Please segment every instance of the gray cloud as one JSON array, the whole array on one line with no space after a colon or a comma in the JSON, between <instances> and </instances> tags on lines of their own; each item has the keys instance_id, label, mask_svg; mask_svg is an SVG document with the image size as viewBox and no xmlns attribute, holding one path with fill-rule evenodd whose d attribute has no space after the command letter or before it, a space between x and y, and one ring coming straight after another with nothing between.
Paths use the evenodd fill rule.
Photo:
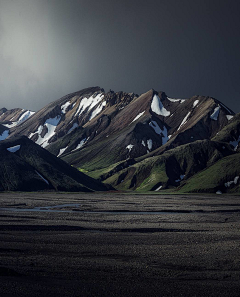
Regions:
<instances>
[{"instance_id":1,"label":"gray cloud","mask_svg":"<svg viewBox=\"0 0 240 297\"><path fill-rule=\"evenodd\" d=\"M62 0L1 0L0 5L0 107L4 106L8 108L19 107L36 110L68 93L87 87L98 85L106 89L120 90L141 93L152 88L166 92L169 96L187 98L197 94L212 96L220 100L235 111L239 113L239 65L240 59L239 55L238 30L240 23L238 16L239 1L217 1L194 0L170 1L92 0L72 1Z\"/></svg>"}]
</instances>

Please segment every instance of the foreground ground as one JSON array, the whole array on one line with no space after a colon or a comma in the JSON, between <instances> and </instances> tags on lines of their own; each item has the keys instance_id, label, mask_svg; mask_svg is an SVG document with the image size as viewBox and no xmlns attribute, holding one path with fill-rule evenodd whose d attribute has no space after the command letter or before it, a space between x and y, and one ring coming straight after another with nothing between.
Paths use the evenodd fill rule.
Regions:
<instances>
[{"instance_id":1,"label":"foreground ground","mask_svg":"<svg viewBox=\"0 0 240 297\"><path fill-rule=\"evenodd\" d=\"M0 198L0 296L170 296L240 296L240 196L208 195L131 195L111 193L77 194L47 193L1 193Z\"/></svg>"}]
</instances>

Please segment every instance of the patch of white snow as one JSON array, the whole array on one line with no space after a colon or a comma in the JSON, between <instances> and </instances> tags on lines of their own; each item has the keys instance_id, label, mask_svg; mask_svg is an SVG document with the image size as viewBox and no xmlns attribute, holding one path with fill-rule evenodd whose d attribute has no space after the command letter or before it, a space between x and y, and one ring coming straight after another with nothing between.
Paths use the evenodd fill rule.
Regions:
<instances>
[{"instance_id":1,"label":"patch of white snow","mask_svg":"<svg viewBox=\"0 0 240 297\"><path fill-rule=\"evenodd\" d=\"M58 157L63 154L63 153L68 147L67 145L67 147L60 149L59 154L56 156Z\"/></svg>"},{"instance_id":2,"label":"patch of white snow","mask_svg":"<svg viewBox=\"0 0 240 297\"><path fill-rule=\"evenodd\" d=\"M78 107L78 109L75 115L76 116L82 114L87 108L91 109L101 101L104 97L104 95L102 94L98 94L98 95L94 97L92 96L88 98L82 98Z\"/></svg>"},{"instance_id":3,"label":"patch of white snow","mask_svg":"<svg viewBox=\"0 0 240 297\"><path fill-rule=\"evenodd\" d=\"M78 123L74 123L72 127L71 127L67 133L68 134L72 132L72 131L78 127Z\"/></svg>"},{"instance_id":4,"label":"patch of white snow","mask_svg":"<svg viewBox=\"0 0 240 297\"><path fill-rule=\"evenodd\" d=\"M5 140L9 135L9 130L5 130L5 132L4 130L0 136L0 141L3 140Z\"/></svg>"},{"instance_id":5,"label":"patch of white snow","mask_svg":"<svg viewBox=\"0 0 240 297\"><path fill-rule=\"evenodd\" d=\"M153 149L152 148L152 140L150 139L148 140L147 141L147 145L149 150Z\"/></svg>"},{"instance_id":6,"label":"patch of white snow","mask_svg":"<svg viewBox=\"0 0 240 297\"><path fill-rule=\"evenodd\" d=\"M10 128L17 126L18 122L13 122L10 124L3 124L5 127Z\"/></svg>"},{"instance_id":7,"label":"patch of white snow","mask_svg":"<svg viewBox=\"0 0 240 297\"><path fill-rule=\"evenodd\" d=\"M133 120L131 123L135 121L141 117L145 112L144 110L143 112L139 113Z\"/></svg>"},{"instance_id":8,"label":"patch of white snow","mask_svg":"<svg viewBox=\"0 0 240 297\"><path fill-rule=\"evenodd\" d=\"M66 102L66 103L61 106L62 113L65 114L66 113L66 109L67 109L70 104L71 106L71 102L69 101Z\"/></svg>"},{"instance_id":9,"label":"patch of white snow","mask_svg":"<svg viewBox=\"0 0 240 297\"><path fill-rule=\"evenodd\" d=\"M40 145L44 148L49 144L48 142L49 140L54 134L56 127L61 119L61 116L56 116L55 118L51 118L47 119L43 126L39 126L37 131L33 133L30 134L29 137L30 138L37 133L38 134L38 138L36 142L36 143ZM40 135L42 131L44 126L46 126L48 131L47 132L43 137Z\"/></svg>"},{"instance_id":10,"label":"patch of white snow","mask_svg":"<svg viewBox=\"0 0 240 297\"><path fill-rule=\"evenodd\" d=\"M41 176L41 178L45 183L49 185L49 183L39 172L35 170L35 171L40 178Z\"/></svg>"},{"instance_id":11,"label":"patch of white snow","mask_svg":"<svg viewBox=\"0 0 240 297\"><path fill-rule=\"evenodd\" d=\"M217 121L220 110L220 106L217 106L214 110L210 117L211 119Z\"/></svg>"},{"instance_id":12,"label":"patch of white snow","mask_svg":"<svg viewBox=\"0 0 240 297\"><path fill-rule=\"evenodd\" d=\"M236 141L236 139L233 141L231 141L228 143L234 147L234 151L236 151L238 147L238 145L240 141L240 135L239 137Z\"/></svg>"},{"instance_id":13,"label":"patch of white snow","mask_svg":"<svg viewBox=\"0 0 240 297\"><path fill-rule=\"evenodd\" d=\"M35 112L28 110L26 111L24 111L26 112L22 114L17 123L17 125L18 125L23 122L25 121L35 113Z\"/></svg>"},{"instance_id":14,"label":"patch of white snow","mask_svg":"<svg viewBox=\"0 0 240 297\"><path fill-rule=\"evenodd\" d=\"M226 115L227 119L230 120L234 117L231 115Z\"/></svg>"},{"instance_id":15,"label":"patch of white snow","mask_svg":"<svg viewBox=\"0 0 240 297\"><path fill-rule=\"evenodd\" d=\"M199 100L195 100L193 104L193 109L196 105L197 107L197 105L199 102Z\"/></svg>"},{"instance_id":16,"label":"patch of white snow","mask_svg":"<svg viewBox=\"0 0 240 297\"><path fill-rule=\"evenodd\" d=\"M106 101L103 102L97 106L97 108L93 110L89 119L89 121L99 114L102 110L105 105L106 107Z\"/></svg>"},{"instance_id":17,"label":"patch of white snow","mask_svg":"<svg viewBox=\"0 0 240 297\"><path fill-rule=\"evenodd\" d=\"M134 145L130 144L127 146L126 145L126 149L130 150L129 151L130 153Z\"/></svg>"},{"instance_id":18,"label":"patch of white snow","mask_svg":"<svg viewBox=\"0 0 240 297\"><path fill-rule=\"evenodd\" d=\"M87 141L89 139L83 138L85 139L82 139L75 149L73 151L77 150L83 146Z\"/></svg>"},{"instance_id":19,"label":"patch of white snow","mask_svg":"<svg viewBox=\"0 0 240 297\"><path fill-rule=\"evenodd\" d=\"M156 189L155 190L155 191L159 191L162 187L162 185L160 186Z\"/></svg>"},{"instance_id":20,"label":"patch of white snow","mask_svg":"<svg viewBox=\"0 0 240 297\"><path fill-rule=\"evenodd\" d=\"M159 127L156 121L152 121L148 124L151 125L149 126L153 128L156 134L161 135L162 135L162 145L164 145L169 139L169 138L167 134L167 130L165 126L164 125L163 130Z\"/></svg>"},{"instance_id":21,"label":"patch of white snow","mask_svg":"<svg viewBox=\"0 0 240 297\"><path fill-rule=\"evenodd\" d=\"M236 185L238 181L239 177L240 176L236 176L233 181L230 181L225 183L225 187L230 187L232 183L233 184L234 183Z\"/></svg>"},{"instance_id":22,"label":"patch of white snow","mask_svg":"<svg viewBox=\"0 0 240 297\"><path fill-rule=\"evenodd\" d=\"M188 112L188 113L183 120L177 130L177 131L186 123L188 118L191 113L192 112Z\"/></svg>"},{"instance_id":23,"label":"patch of white snow","mask_svg":"<svg viewBox=\"0 0 240 297\"><path fill-rule=\"evenodd\" d=\"M184 180L182 179L186 176L184 175L180 175L180 178L174 181L176 182L180 182L182 180Z\"/></svg>"},{"instance_id":24,"label":"patch of white snow","mask_svg":"<svg viewBox=\"0 0 240 297\"><path fill-rule=\"evenodd\" d=\"M172 102L178 102L182 103L187 99L175 99L167 97L168 100Z\"/></svg>"},{"instance_id":25,"label":"patch of white snow","mask_svg":"<svg viewBox=\"0 0 240 297\"><path fill-rule=\"evenodd\" d=\"M153 112L159 115L161 115L165 117L169 116L170 115L170 111L167 111L163 105L159 97L155 94L153 97L151 104L151 108Z\"/></svg>"},{"instance_id":26,"label":"patch of white snow","mask_svg":"<svg viewBox=\"0 0 240 297\"><path fill-rule=\"evenodd\" d=\"M18 145L11 147L7 148L8 151L12 153L14 153L19 150L21 146L19 145Z\"/></svg>"}]
</instances>

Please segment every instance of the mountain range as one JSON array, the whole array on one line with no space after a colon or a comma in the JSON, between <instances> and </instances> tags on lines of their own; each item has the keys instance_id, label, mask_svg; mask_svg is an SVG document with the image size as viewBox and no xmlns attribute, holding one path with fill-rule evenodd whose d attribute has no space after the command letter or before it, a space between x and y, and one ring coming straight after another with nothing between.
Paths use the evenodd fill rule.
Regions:
<instances>
[{"instance_id":1,"label":"mountain range","mask_svg":"<svg viewBox=\"0 0 240 297\"><path fill-rule=\"evenodd\" d=\"M27 152L34 159L35 154L40 150L46 152L47 163L54 159L55 164L51 163L51 168L60 168L59 162L81 174L78 180L82 187L90 189L89 184L80 183L82 179L92 178L92 184L97 183L91 190L108 189L112 187L118 190L189 192L239 192L239 181L240 171L238 167L240 132L240 114L236 114L221 102L213 98L198 95L187 99L169 98L165 92L158 92L152 89L140 96L134 93L116 92L112 91L106 92L101 87L92 87L65 96L49 104L37 112L17 108L10 110L4 108L0 109L0 149L5 150L21 142L21 147L31 147ZM26 161L22 148L12 154ZM40 173L44 178L49 177L46 172L34 167L34 171ZM77 190L77 186L68 186L66 181L64 190ZM52 182L51 189L60 190L58 186L54 187ZM35 174L35 178L39 180L40 176Z\"/></svg>"}]
</instances>

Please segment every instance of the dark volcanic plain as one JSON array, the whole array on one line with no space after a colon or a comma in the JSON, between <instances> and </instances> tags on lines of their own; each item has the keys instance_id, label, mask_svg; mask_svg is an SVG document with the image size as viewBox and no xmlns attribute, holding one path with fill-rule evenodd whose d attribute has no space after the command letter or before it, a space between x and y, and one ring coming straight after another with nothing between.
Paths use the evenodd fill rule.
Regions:
<instances>
[{"instance_id":1,"label":"dark volcanic plain","mask_svg":"<svg viewBox=\"0 0 240 297\"><path fill-rule=\"evenodd\" d=\"M0 193L0 296L165 296L240 296L240 196L220 195L152 195L108 193L76 193Z\"/></svg>"}]
</instances>

